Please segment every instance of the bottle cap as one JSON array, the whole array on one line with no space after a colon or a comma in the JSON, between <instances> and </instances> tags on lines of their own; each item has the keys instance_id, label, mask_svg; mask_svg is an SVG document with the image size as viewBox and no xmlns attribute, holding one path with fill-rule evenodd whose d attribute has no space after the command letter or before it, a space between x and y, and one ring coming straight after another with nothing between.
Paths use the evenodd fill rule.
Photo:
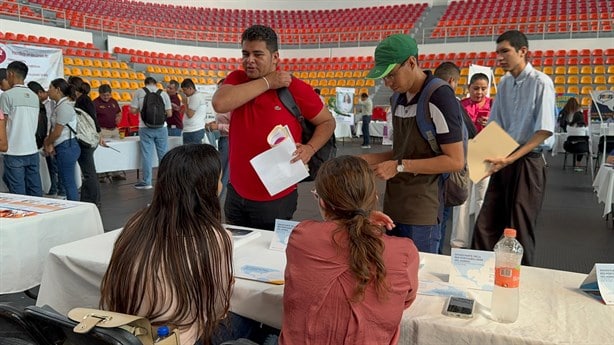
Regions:
<instances>
[{"instance_id":1,"label":"bottle cap","mask_svg":"<svg viewBox=\"0 0 614 345\"><path fill-rule=\"evenodd\" d=\"M511 237L515 238L516 236L516 230L511 228L505 228L504 231L504 236L507 237Z\"/></svg>"},{"instance_id":2,"label":"bottle cap","mask_svg":"<svg viewBox=\"0 0 614 345\"><path fill-rule=\"evenodd\" d=\"M157 335L159 338L163 338L168 336L170 334L170 330L168 326L165 325L160 327L157 330Z\"/></svg>"}]
</instances>

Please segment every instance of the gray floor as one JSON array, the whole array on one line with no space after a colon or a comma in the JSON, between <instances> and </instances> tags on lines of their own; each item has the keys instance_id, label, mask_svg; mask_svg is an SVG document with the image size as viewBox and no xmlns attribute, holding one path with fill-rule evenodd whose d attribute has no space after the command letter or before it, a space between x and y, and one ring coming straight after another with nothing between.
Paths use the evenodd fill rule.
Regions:
<instances>
[{"instance_id":1,"label":"gray floor","mask_svg":"<svg viewBox=\"0 0 614 345\"><path fill-rule=\"evenodd\" d=\"M609 263L614 262L614 229L611 221L607 222L601 217L604 205L598 203L595 195L592 190L590 174L562 169L562 155L552 157L548 155L547 159L549 164L548 181L545 201L538 223L536 258L536 266L584 273L588 273L594 264L602 262ZM153 190L136 190L131 186L137 181L136 172L128 172L126 181L101 184L102 198L101 216L106 231L120 228L136 210L146 206L152 197ZM313 182L299 184L299 202L295 216L295 220L312 219L319 219L319 213L310 191L313 187ZM369 150L361 149L359 139L351 141L338 142L338 155L354 155L363 152L379 152L390 149L376 142ZM35 303L23 294L0 295L0 302L10 301L23 306ZM383 193L385 183L379 182L379 192ZM448 254L450 249L446 242L444 252Z\"/></svg>"}]
</instances>

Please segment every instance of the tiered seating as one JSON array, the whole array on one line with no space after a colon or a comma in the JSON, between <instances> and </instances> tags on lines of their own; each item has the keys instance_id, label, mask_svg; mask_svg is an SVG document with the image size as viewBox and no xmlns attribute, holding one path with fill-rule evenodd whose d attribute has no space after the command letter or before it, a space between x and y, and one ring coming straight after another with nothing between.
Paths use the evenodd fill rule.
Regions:
<instances>
[{"instance_id":1,"label":"tiered seating","mask_svg":"<svg viewBox=\"0 0 614 345\"><path fill-rule=\"evenodd\" d=\"M432 38L447 37L488 36L496 35L511 29L518 29L528 34L544 33L589 32L612 31L612 18L614 18L614 8L609 0L587 0L583 1L569 0L558 1L550 0L473 0L469 1L452 1L432 34Z\"/></svg>"},{"instance_id":2,"label":"tiered seating","mask_svg":"<svg viewBox=\"0 0 614 345\"><path fill-rule=\"evenodd\" d=\"M281 44L313 44L344 41L377 41L391 33L408 32L427 8L428 4L409 4L363 8L324 10L237 10L167 5L116 0L80 0L68 2L60 0L35 0L31 2L57 11L57 16L67 18L72 26L94 30L102 28L107 32L185 40L237 43L241 32L251 24L263 24L279 29Z\"/></svg>"},{"instance_id":3,"label":"tiered seating","mask_svg":"<svg viewBox=\"0 0 614 345\"><path fill-rule=\"evenodd\" d=\"M4 15L14 17L24 18L29 19L40 20L42 19L41 14L33 11L29 6L21 4L15 0L3 0L0 4L0 15Z\"/></svg>"},{"instance_id":4,"label":"tiered seating","mask_svg":"<svg viewBox=\"0 0 614 345\"><path fill-rule=\"evenodd\" d=\"M0 40L4 43L13 43L51 47L55 48L62 49L64 54L85 57L100 59L114 59L110 53L98 49L93 43L89 42L78 41L62 39L50 38L43 36L36 36L32 35L18 34L11 32L0 32Z\"/></svg>"}]
</instances>

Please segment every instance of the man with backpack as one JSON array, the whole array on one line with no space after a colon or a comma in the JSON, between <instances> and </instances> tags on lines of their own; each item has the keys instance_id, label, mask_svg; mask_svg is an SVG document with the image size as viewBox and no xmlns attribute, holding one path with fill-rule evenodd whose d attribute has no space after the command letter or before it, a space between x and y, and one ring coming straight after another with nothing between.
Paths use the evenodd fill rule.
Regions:
<instances>
[{"instance_id":1,"label":"man with backpack","mask_svg":"<svg viewBox=\"0 0 614 345\"><path fill-rule=\"evenodd\" d=\"M306 165L318 151L328 143L334 132L335 120L309 84L293 77L287 72L279 70L279 56L277 35L270 27L254 25L244 31L241 38L243 70L237 70L230 73L214 95L212 100L215 111L219 113L232 112L229 135L230 151L230 181L227 187L225 206L225 215L228 223L270 230L274 229L275 219L291 219L296 209L298 193L296 184L274 195L269 194L250 163L250 159L271 148L266 137L276 125L287 125L297 145L292 162L302 161ZM278 89L286 88L289 92L284 94L292 96L302 116L307 122L315 127L312 137L308 141L300 140L303 133L302 124L279 97Z\"/></svg>"},{"instance_id":2,"label":"man with backpack","mask_svg":"<svg viewBox=\"0 0 614 345\"><path fill-rule=\"evenodd\" d=\"M35 134L38 126L39 112L39 100L36 94L23 84L29 70L27 65L20 61L13 61L7 67L6 76L10 89L0 95L0 110L4 113L6 120L1 122L0 125L5 126L8 140L8 150L3 156L4 169L3 180L7 186L10 193L35 196L42 196L42 187L39 169L39 156Z\"/></svg>"},{"instance_id":3,"label":"man with backpack","mask_svg":"<svg viewBox=\"0 0 614 345\"><path fill-rule=\"evenodd\" d=\"M393 90L392 105L393 124L394 132L392 151L360 155L373 167L377 176L387 181L384 202L384 212L392 218L396 227L387 233L391 235L411 238L419 250L425 252L437 253L441 236L440 227L444 207L443 182L440 175L463 170L465 163L464 140L467 132L463 128L461 111L452 89L447 82L433 76L430 71L423 71L418 65L418 48L414 39L404 34L396 34L388 37L378 45L375 51L375 65L366 78L377 79L383 78L385 85ZM434 127L433 131L424 131L425 127Z\"/></svg>"},{"instance_id":4,"label":"man with backpack","mask_svg":"<svg viewBox=\"0 0 614 345\"><path fill-rule=\"evenodd\" d=\"M168 134L165 121L167 117L172 117L172 108L169 95L163 90L158 89L156 80L150 76L145 79L145 87L137 90L134 94L130 105L132 113L139 114L139 127L140 147L142 164L143 180L133 185L137 189L152 189L152 171L154 148L160 161L167 150Z\"/></svg>"}]
</instances>

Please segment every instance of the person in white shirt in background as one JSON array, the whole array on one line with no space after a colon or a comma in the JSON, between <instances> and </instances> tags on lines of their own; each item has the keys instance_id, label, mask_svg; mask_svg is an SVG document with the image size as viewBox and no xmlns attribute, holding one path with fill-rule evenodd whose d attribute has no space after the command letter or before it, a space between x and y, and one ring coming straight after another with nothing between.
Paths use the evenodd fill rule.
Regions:
<instances>
[{"instance_id":1,"label":"person in white shirt in background","mask_svg":"<svg viewBox=\"0 0 614 345\"><path fill-rule=\"evenodd\" d=\"M373 109L373 104L367 93L362 93L357 105L357 115L361 117L362 122L362 126L363 142L361 148L365 149L370 147L370 137L369 126L371 121Z\"/></svg>"},{"instance_id":2,"label":"person in white shirt in background","mask_svg":"<svg viewBox=\"0 0 614 345\"><path fill-rule=\"evenodd\" d=\"M185 108L185 114L183 120L183 130L182 135L184 144L188 144L192 143L197 144L201 144L205 134L206 104L206 95L197 91L194 82L189 78L187 78L182 81L181 86L183 93L188 97L184 100ZM213 143L209 142L215 147L215 141Z\"/></svg>"}]
</instances>

